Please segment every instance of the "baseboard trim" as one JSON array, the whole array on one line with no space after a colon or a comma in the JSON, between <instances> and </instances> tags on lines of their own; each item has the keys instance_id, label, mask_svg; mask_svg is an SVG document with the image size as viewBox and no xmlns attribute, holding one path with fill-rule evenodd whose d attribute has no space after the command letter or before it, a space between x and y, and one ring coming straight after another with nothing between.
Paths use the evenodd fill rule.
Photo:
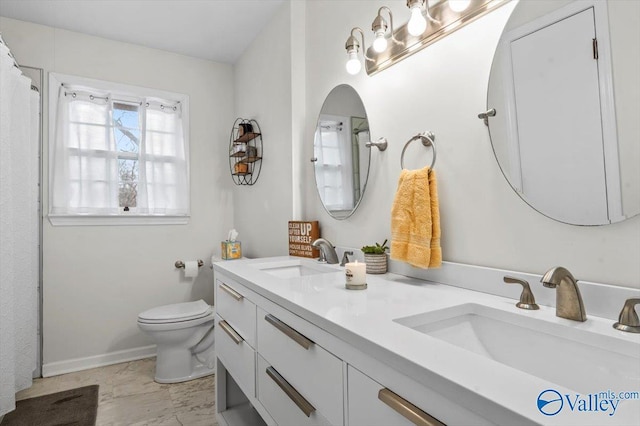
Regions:
<instances>
[{"instance_id":1,"label":"baseboard trim","mask_svg":"<svg viewBox=\"0 0 640 426\"><path fill-rule=\"evenodd\" d=\"M137 360L152 357L156 355L156 345L148 346L118 351L108 353L94 356L73 359L42 364L42 377L49 377L74 372L125 362Z\"/></svg>"}]
</instances>

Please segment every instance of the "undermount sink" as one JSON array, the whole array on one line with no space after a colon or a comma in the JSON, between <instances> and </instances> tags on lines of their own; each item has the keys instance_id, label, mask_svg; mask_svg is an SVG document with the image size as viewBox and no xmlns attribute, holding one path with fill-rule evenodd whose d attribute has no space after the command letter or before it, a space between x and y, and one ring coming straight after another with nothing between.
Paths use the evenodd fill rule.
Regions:
<instances>
[{"instance_id":1,"label":"undermount sink","mask_svg":"<svg viewBox=\"0 0 640 426\"><path fill-rule=\"evenodd\" d=\"M253 265L253 266L262 271L276 277L284 279L297 278L305 276L318 275L318 274L339 272L335 268L320 264L315 261L301 259L299 260L292 260L276 262L271 262Z\"/></svg>"},{"instance_id":2,"label":"undermount sink","mask_svg":"<svg viewBox=\"0 0 640 426\"><path fill-rule=\"evenodd\" d=\"M603 389L636 389L640 378L640 344L533 317L492 308L472 303L468 303L412 316L395 319L395 322L473 353L573 390L585 393Z\"/></svg>"}]
</instances>

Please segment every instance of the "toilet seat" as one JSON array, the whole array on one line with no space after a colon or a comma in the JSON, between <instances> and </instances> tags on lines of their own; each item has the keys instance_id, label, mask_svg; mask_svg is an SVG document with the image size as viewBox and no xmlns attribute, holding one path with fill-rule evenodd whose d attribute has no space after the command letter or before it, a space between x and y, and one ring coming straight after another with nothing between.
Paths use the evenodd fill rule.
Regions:
<instances>
[{"instance_id":1,"label":"toilet seat","mask_svg":"<svg viewBox=\"0 0 640 426\"><path fill-rule=\"evenodd\" d=\"M192 302L187 302L161 306L147 310L138 315L138 322L148 324L163 324L181 322L195 320L210 315L212 311L212 307L202 300Z\"/></svg>"}]
</instances>

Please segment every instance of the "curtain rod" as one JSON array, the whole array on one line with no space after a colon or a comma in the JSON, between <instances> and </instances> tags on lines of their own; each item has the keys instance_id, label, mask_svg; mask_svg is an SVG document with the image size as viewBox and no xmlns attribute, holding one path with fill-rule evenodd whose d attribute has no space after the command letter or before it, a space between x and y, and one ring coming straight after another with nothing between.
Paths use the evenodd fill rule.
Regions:
<instances>
[{"instance_id":1,"label":"curtain rod","mask_svg":"<svg viewBox=\"0 0 640 426\"><path fill-rule=\"evenodd\" d=\"M172 109L173 111L177 111L177 105L179 105L182 103L180 101L176 101L174 105L167 105L160 103L160 108L164 110L166 108ZM134 102L127 100L118 99L112 98L113 101L117 101L125 103L137 103L141 106L143 103L142 101L138 102ZM107 101L109 100L109 97L105 97L97 96L89 94L89 98L92 100L97 99L101 99ZM70 95L74 98L78 95L75 91L68 91L70 92L65 91L64 94L65 96ZM149 106L149 102L146 102L145 105L147 107ZM63 82L61 86L66 88ZM85 92L84 90L80 90L81 92Z\"/></svg>"}]
</instances>

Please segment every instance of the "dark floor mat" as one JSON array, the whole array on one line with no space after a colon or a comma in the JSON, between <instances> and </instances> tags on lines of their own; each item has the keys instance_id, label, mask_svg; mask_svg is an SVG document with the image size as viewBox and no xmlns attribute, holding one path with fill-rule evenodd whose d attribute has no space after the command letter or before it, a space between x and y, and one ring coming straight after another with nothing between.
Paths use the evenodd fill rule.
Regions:
<instances>
[{"instance_id":1,"label":"dark floor mat","mask_svg":"<svg viewBox=\"0 0 640 426\"><path fill-rule=\"evenodd\" d=\"M1 423L2 426L94 426L96 422L99 385L92 385L27 399L16 402L16 410L6 414Z\"/></svg>"}]
</instances>

